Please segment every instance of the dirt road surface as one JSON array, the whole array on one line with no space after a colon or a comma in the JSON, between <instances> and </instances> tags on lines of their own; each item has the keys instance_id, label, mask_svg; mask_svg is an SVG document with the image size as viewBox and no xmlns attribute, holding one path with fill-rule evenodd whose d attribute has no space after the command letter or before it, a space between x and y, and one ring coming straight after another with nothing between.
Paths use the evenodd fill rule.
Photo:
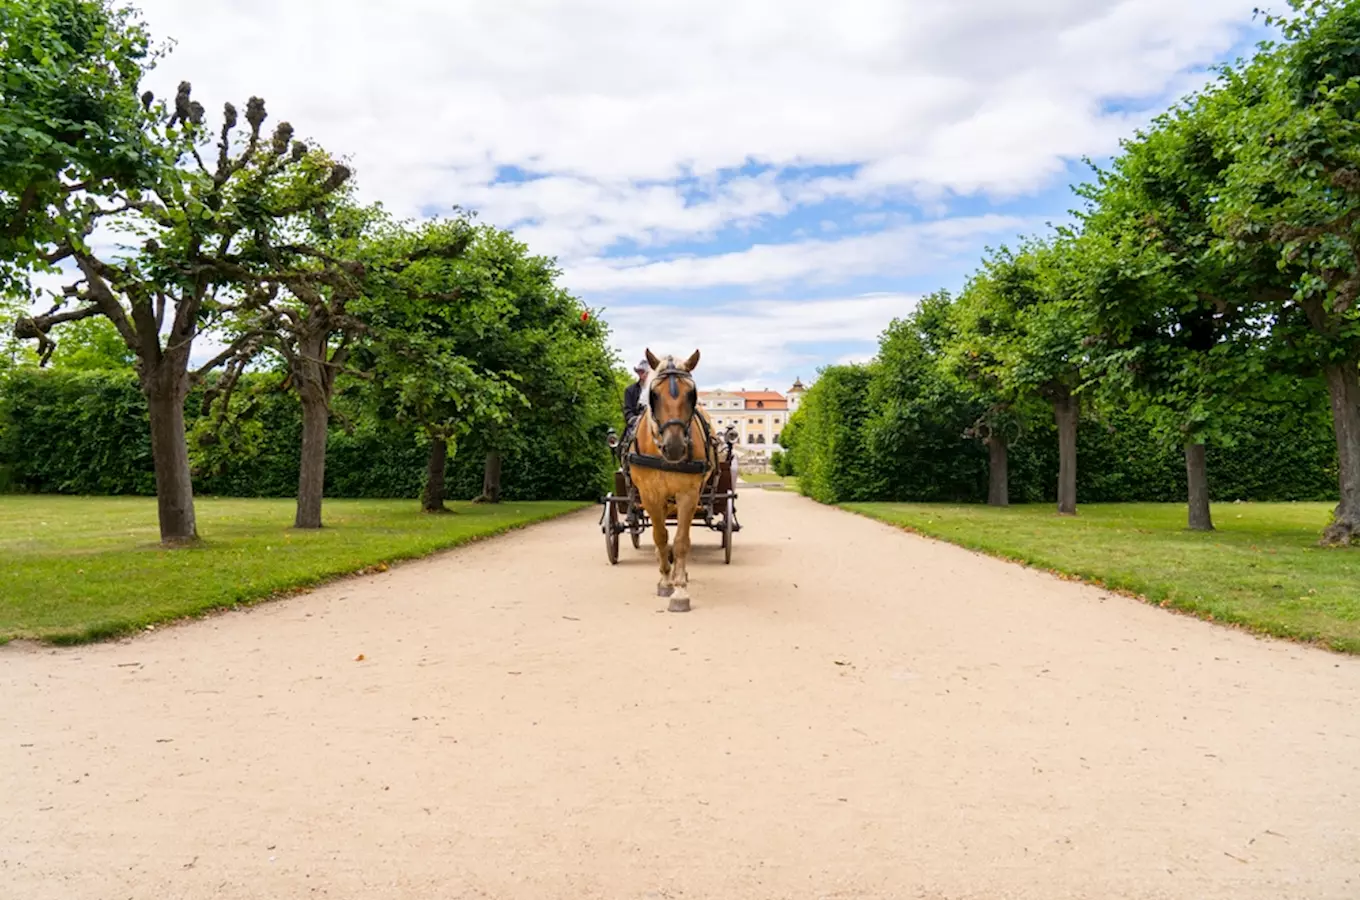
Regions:
<instances>
[{"instance_id":1,"label":"dirt road surface","mask_svg":"<svg viewBox=\"0 0 1360 900\"><path fill-rule=\"evenodd\" d=\"M67 649L0 647L0 898L23 900L370 898L815 898L1311 900L1360 896L1360 660L1230 631L923 539L786 494L745 489L733 565L723 566L715 533L697 532L690 614L662 613L651 554L625 546L619 566L609 567L592 511L310 594L112 644Z\"/></svg>"}]
</instances>

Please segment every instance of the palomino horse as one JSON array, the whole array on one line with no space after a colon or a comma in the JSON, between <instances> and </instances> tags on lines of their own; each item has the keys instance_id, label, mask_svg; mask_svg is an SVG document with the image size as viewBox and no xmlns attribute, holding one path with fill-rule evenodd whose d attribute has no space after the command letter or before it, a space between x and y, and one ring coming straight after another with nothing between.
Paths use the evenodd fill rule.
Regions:
<instances>
[{"instance_id":1,"label":"palomino horse","mask_svg":"<svg viewBox=\"0 0 1360 900\"><path fill-rule=\"evenodd\" d=\"M706 415L698 405L697 387L691 374L700 359L699 351L680 363L672 355L659 359L648 349L645 356L651 368L643 392L648 411L638 419L634 441L635 451L627 456L630 478L651 521L661 577L657 589L658 596L670 598L670 612L690 611L687 564L691 546L690 531L704 482L716 464L716 456L710 439L711 429ZM668 515L675 515L677 525L674 546L669 546Z\"/></svg>"}]
</instances>

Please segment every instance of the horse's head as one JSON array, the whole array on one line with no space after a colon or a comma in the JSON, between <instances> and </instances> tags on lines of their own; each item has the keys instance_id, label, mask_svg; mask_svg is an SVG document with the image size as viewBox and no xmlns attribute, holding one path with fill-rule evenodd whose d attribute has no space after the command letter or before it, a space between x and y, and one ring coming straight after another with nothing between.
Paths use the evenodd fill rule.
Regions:
<instances>
[{"instance_id":1,"label":"horse's head","mask_svg":"<svg viewBox=\"0 0 1360 900\"><path fill-rule=\"evenodd\" d=\"M683 462L691 457L691 428L698 404L697 387L691 373L698 363L701 353L697 350L686 360L678 362L674 356L659 358L647 349L646 358L651 368L647 383L648 403L656 442L663 458L670 462Z\"/></svg>"}]
</instances>

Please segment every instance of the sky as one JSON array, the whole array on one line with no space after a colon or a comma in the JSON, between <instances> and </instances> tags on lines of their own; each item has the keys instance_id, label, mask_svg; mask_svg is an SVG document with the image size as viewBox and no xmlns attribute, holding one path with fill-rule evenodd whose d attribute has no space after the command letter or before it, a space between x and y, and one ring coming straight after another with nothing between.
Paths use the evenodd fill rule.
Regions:
<instances>
[{"instance_id":1,"label":"sky","mask_svg":"<svg viewBox=\"0 0 1360 900\"><path fill-rule=\"evenodd\" d=\"M155 37L176 42L148 85L165 97L185 78L215 118L224 102L264 96L270 116L353 163L361 196L410 218L446 214L455 206L475 210L480 221L513 229L533 252L557 257L566 287L611 324L614 346L629 365L644 353L703 354L696 376L702 388L786 389L797 375L809 382L824 365L870 358L882 330L931 290L958 288L986 250L1063 221L1077 204L1069 185L1088 176L1083 157L1105 161L1142 123L1209 79L1208 65L1249 53L1262 33L1250 0L699 0L671 3L614 0L143 0L137 3Z\"/></svg>"}]
</instances>

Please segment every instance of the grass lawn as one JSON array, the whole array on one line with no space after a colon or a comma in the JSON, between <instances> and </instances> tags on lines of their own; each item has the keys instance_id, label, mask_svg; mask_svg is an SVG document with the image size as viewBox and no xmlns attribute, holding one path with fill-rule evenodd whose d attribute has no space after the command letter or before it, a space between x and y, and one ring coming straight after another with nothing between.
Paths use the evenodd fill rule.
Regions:
<instances>
[{"instance_id":1,"label":"grass lawn","mask_svg":"<svg viewBox=\"0 0 1360 900\"><path fill-rule=\"evenodd\" d=\"M787 477L772 473L751 473L739 472L739 479L752 484L756 484L780 486L791 489L796 489L797 481L796 477Z\"/></svg>"},{"instance_id":2,"label":"grass lawn","mask_svg":"<svg viewBox=\"0 0 1360 900\"><path fill-rule=\"evenodd\" d=\"M1082 505L1076 518L1059 518L1049 505L994 509L983 506L960 506L866 503L845 505L847 509L982 552L1077 577L1209 619L1236 624L1261 633L1319 643L1341 652L1360 653L1360 549L1326 550L1315 545L1334 504L1300 503L1215 505L1213 512L1217 532L1205 534L1185 530L1186 508L1172 504Z\"/></svg>"},{"instance_id":3,"label":"grass lawn","mask_svg":"<svg viewBox=\"0 0 1360 900\"><path fill-rule=\"evenodd\" d=\"M418 501L325 500L324 530L309 533L293 530L294 500L198 498L195 509L202 546L174 551L159 549L155 499L53 496L0 496L0 644L19 637L58 643L76 643L114 636L155 624L261 598L402 559L412 558L588 506L571 502L504 503L494 506L452 503L455 515L432 516L421 514Z\"/></svg>"}]
</instances>

